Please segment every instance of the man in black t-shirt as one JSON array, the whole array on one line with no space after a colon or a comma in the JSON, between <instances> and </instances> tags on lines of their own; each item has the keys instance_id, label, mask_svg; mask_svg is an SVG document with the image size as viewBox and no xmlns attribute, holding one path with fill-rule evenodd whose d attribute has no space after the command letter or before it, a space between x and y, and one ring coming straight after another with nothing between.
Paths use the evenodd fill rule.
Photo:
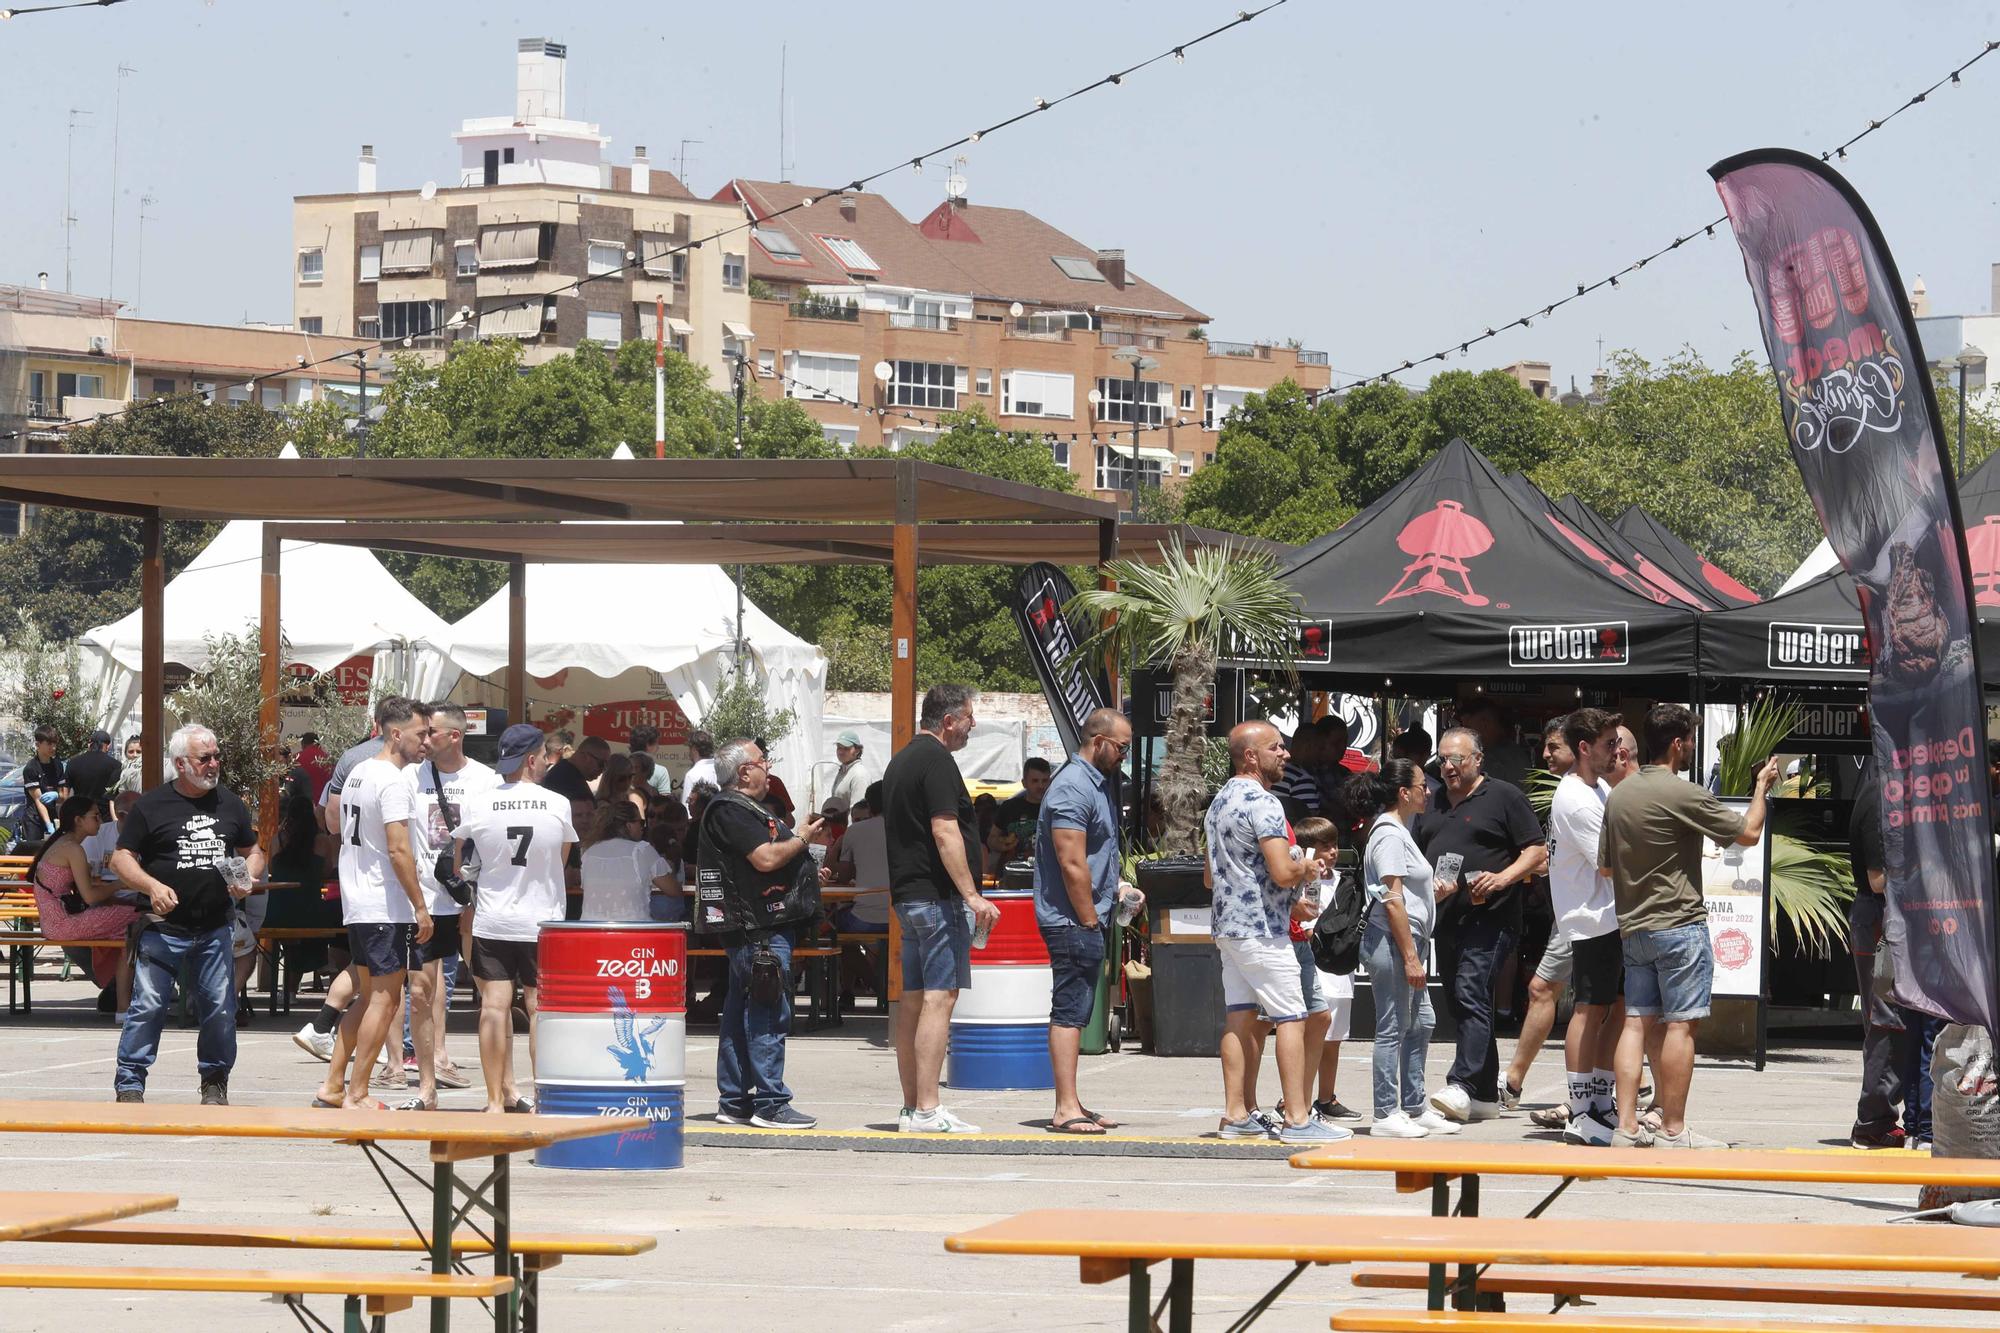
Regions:
<instances>
[{"instance_id":1,"label":"man in black t-shirt","mask_svg":"<svg viewBox=\"0 0 2000 1333\"><path fill-rule=\"evenodd\" d=\"M1441 736L1438 751L1445 789L1443 807L1420 817L1414 831L1419 846L1432 864L1439 907L1435 943L1446 1003L1457 1025L1456 1055L1443 1088L1429 1099L1439 1114L1458 1122L1495 1118L1499 1113L1499 1058L1494 1033L1495 985L1501 962L1513 952L1521 925L1522 885L1546 869L1546 834L1525 795L1513 784L1483 775L1480 737L1468 729L1454 728Z\"/></svg>"},{"instance_id":2,"label":"man in black t-shirt","mask_svg":"<svg viewBox=\"0 0 2000 1333\"><path fill-rule=\"evenodd\" d=\"M542 780L542 786L571 800L589 802L594 809L595 798L589 783L602 774L609 756L609 744L602 737L587 737L573 754L552 764Z\"/></svg>"},{"instance_id":3,"label":"man in black t-shirt","mask_svg":"<svg viewBox=\"0 0 2000 1333\"><path fill-rule=\"evenodd\" d=\"M43 725L34 733L35 755L23 767L21 775L29 813L22 832L24 838L40 839L53 834L57 828L56 812L62 801L70 795L65 766L55 755L59 734L53 726Z\"/></svg>"},{"instance_id":4,"label":"man in black t-shirt","mask_svg":"<svg viewBox=\"0 0 2000 1333\"><path fill-rule=\"evenodd\" d=\"M975 924L998 922L998 908L980 896L974 870L978 844L972 804L952 753L963 748L974 725L975 691L967 685L932 686L922 701L918 735L893 757L883 776L885 833L892 899L902 934L903 989L894 1038L903 1100L897 1128L908 1133L978 1133L939 1104L938 1086L946 1049L951 1013L959 990L970 983L969 944Z\"/></svg>"},{"instance_id":5,"label":"man in black t-shirt","mask_svg":"<svg viewBox=\"0 0 2000 1333\"><path fill-rule=\"evenodd\" d=\"M109 753L113 738L105 731L100 729L92 732L87 749L66 762L65 769L71 794L88 797L98 803L100 815L109 817L110 801L122 774L122 763Z\"/></svg>"},{"instance_id":6,"label":"man in black t-shirt","mask_svg":"<svg viewBox=\"0 0 2000 1333\"><path fill-rule=\"evenodd\" d=\"M1031 857L1043 797L1052 781L1052 770L1048 760L1035 755L1023 762L1022 791L999 803L986 844L989 851L995 853L995 866L1011 859Z\"/></svg>"},{"instance_id":7,"label":"man in black t-shirt","mask_svg":"<svg viewBox=\"0 0 2000 1333\"><path fill-rule=\"evenodd\" d=\"M175 979L185 965L192 967L191 1005L198 1021L197 1060L203 1105L227 1105L227 1081L236 1057L236 1012L231 922L233 902L249 896L251 882L263 876L263 860L252 816L238 795L219 784L221 755L213 732L191 723L174 733L167 750L177 772L174 781L146 792L120 822L118 845L111 858L112 873L126 886L148 895L152 917L138 939L130 1009L119 1040L114 1085L118 1102L143 1102L147 1075L157 1055L160 1034L175 997ZM243 859L231 881L231 858Z\"/></svg>"}]
</instances>

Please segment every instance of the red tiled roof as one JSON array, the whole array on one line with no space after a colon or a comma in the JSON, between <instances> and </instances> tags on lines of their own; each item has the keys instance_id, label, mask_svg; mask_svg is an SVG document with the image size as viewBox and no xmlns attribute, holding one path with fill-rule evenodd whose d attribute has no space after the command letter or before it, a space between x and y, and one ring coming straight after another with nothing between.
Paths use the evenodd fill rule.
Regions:
<instances>
[{"instance_id":1,"label":"red tiled roof","mask_svg":"<svg viewBox=\"0 0 2000 1333\"><path fill-rule=\"evenodd\" d=\"M1210 317L1129 271L1124 286L1067 277L1054 261L1059 257L1094 262L1096 251L1033 215L1021 210L945 201L917 226L957 268L971 275L980 294L1063 307L1086 308L1100 306L1153 312L1204 322Z\"/></svg>"}]
</instances>

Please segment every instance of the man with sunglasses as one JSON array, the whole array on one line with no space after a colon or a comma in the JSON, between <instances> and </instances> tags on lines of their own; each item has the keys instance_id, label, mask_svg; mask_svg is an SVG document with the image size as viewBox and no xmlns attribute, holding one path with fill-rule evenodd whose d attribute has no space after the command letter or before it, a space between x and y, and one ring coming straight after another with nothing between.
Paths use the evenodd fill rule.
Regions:
<instances>
[{"instance_id":1,"label":"man with sunglasses","mask_svg":"<svg viewBox=\"0 0 2000 1333\"><path fill-rule=\"evenodd\" d=\"M174 733L167 748L176 773L173 781L146 792L120 822L118 847L111 856L112 873L126 886L149 897L151 914L136 946L137 959L130 1008L119 1040L114 1086L118 1103L143 1103L148 1073L157 1056L160 1035L175 997L175 979L185 965L191 969L191 1006L199 1024L196 1053L202 1105L225 1105L237 1048L231 919L234 902L245 898L265 867L253 820L243 800L220 783L221 753L214 733L192 722ZM232 879L224 868L230 857L241 857L248 865Z\"/></svg>"},{"instance_id":2,"label":"man with sunglasses","mask_svg":"<svg viewBox=\"0 0 2000 1333\"><path fill-rule=\"evenodd\" d=\"M1132 728L1119 709L1099 708L1086 717L1078 750L1049 783L1040 803L1033 846L1037 922L1051 961L1053 979L1049 1042L1056 1097L1051 1133L1101 1134L1118 1124L1082 1107L1075 1087L1081 1032L1089 1022L1119 889L1120 847L1117 808L1112 796L1113 779L1132 744Z\"/></svg>"}]
</instances>

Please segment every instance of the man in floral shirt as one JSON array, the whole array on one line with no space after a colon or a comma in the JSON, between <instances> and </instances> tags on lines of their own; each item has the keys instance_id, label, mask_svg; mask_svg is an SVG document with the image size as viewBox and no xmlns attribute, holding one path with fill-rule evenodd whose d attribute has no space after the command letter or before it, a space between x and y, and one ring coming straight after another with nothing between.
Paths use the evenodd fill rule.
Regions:
<instances>
[{"instance_id":1,"label":"man in floral shirt","mask_svg":"<svg viewBox=\"0 0 2000 1333\"><path fill-rule=\"evenodd\" d=\"M1205 879L1212 893L1212 933L1220 955L1226 1016L1221 1046L1226 1110L1218 1133L1225 1138L1265 1137L1271 1131L1250 1113L1248 1091L1253 1073L1259 1008L1276 1027L1277 1060L1287 1120L1277 1137L1288 1143L1332 1142L1336 1135L1312 1117L1306 1082L1304 1030L1306 1011L1298 959L1287 935L1291 919L1309 920L1316 912L1309 900L1301 901L1300 888L1320 877L1321 867L1294 847L1281 803L1269 789L1283 774L1288 755L1281 736L1267 721L1240 723L1228 736L1233 776L1220 790L1205 816L1208 850Z\"/></svg>"}]
</instances>

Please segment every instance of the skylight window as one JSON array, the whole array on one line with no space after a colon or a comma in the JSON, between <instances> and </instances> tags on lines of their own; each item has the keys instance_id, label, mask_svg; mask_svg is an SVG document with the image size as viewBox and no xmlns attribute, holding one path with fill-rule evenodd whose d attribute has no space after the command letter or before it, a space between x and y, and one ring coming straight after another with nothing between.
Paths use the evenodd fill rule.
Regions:
<instances>
[{"instance_id":1,"label":"skylight window","mask_svg":"<svg viewBox=\"0 0 2000 1333\"><path fill-rule=\"evenodd\" d=\"M845 269L878 272L880 267L857 241L846 237L816 234L816 238L830 251Z\"/></svg>"},{"instance_id":2,"label":"skylight window","mask_svg":"<svg viewBox=\"0 0 2000 1333\"><path fill-rule=\"evenodd\" d=\"M758 227L753 229L753 237L775 260L802 261L804 257L801 250L789 234L776 228Z\"/></svg>"},{"instance_id":3,"label":"skylight window","mask_svg":"<svg viewBox=\"0 0 2000 1333\"><path fill-rule=\"evenodd\" d=\"M1073 280L1096 282L1102 283L1106 281L1105 277L1098 269L1094 260L1070 257L1053 256L1052 260L1064 275Z\"/></svg>"}]
</instances>

